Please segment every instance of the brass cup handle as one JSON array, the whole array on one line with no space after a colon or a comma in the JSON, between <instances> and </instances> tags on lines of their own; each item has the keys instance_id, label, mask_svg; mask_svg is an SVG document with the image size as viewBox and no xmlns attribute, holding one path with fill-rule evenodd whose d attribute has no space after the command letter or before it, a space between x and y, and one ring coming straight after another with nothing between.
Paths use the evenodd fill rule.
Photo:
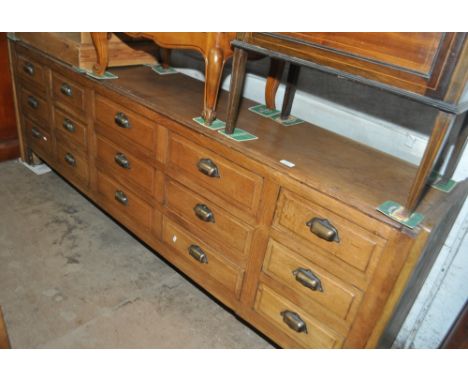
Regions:
<instances>
[{"instance_id":1,"label":"brass cup handle","mask_svg":"<svg viewBox=\"0 0 468 382\"><path fill-rule=\"evenodd\" d=\"M210 222L214 223L215 221L214 215L212 211L209 208L209 207L204 204L199 203L195 205L194 210L196 216L201 220L205 222Z\"/></svg>"},{"instance_id":2,"label":"brass cup handle","mask_svg":"<svg viewBox=\"0 0 468 382\"><path fill-rule=\"evenodd\" d=\"M280 313L283 318L283 322L287 324L291 329L299 333L308 333L306 324L298 314L294 312L287 310L285 310Z\"/></svg>"},{"instance_id":3,"label":"brass cup handle","mask_svg":"<svg viewBox=\"0 0 468 382\"><path fill-rule=\"evenodd\" d=\"M208 263L208 258L206 254L204 252L198 245L193 244L189 246L188 251L189 255L193 257L193 258L201 263L206 264Z\"/></svg>"},{"instance_id":4,"label":"brass cup handle","mask_svg":"<svg viewBox=\"0 0 468 382\"><path fill-rule=\"evenodd\" d=\"M130 163L127 157L122 153L118 152L115 156L114 159L117 164L121 167L125 169L130 169L131 167Z\"/></svg>"},{"instance_id":5,"label":"brass cup handle","mask_svg":"<svg viewBox=\"0 0 468 382\"><path fill-rule=\"evenodd\" d=\"M64 129L71 133L73 133L77 130L76 129L73 123L70 119L66 118L65 118L62 125Z\"/></svg>"},{"instance_id":6,"label":"brass cup handle","mask_svg":"<svg viewBox=\"0 0 468 382\"><path fill-rule=\"evenodd\" d=\"M204 174L210 177L220 177L218 168L217 166L211 159L207 158L201 158L197 164L197 166L198 170Z\"/></svg>"},{"instance_id":7,"label":"brass cup handle","mask_svg":"<svg viewBox=\"0 0 468 382\"><path fill-rule=\"evenodd\" d=\"M327 219L320 218L314 217L305 224L310 228L310 231L320 238L332 242L330 241L340 242L338 231Z\"/></svg>"},{"instance_id":8,"label":"brass cup handle","mask_svg":"<svg viewBox=\"0 0 468 382\"><path fill-rule=\"evenodd\" d=\"M129 128L131 127L130 122L127 116L122 112L117 112L115 115L114 120L117 125L122 128Z\"/></svg>"},{"instance_id":9,"label":"brass cup handle","mask_svg":"<svg viewBox=\"0 0 468 382\"><path fill-rule=\"evenodd\" d=\"M43 136L41 132L35 128L33 127L31 130L32 135L34 138L41 139Z\"/></svg>"},{"instance_id":10,"label":"brass cup handle","mask_svg":"<svg viewBox=\"0 0 468 382\"><path fill-rule=\"evenodd\" d=\"M117 190L115 193L115 199L120 203L123 205L128 205L128 198L124 192L120 190Z\"/></svg>"},{"instance_id":11,"label":"brass cup handle","mask_svg":"<svg viewBox=\"0 0 468 382\"><path fill-rule=\"evenodd\" d=\"M304 286L314 291L324 292L322 291L324 291L320 280L311 270L303 268L299 267L301 268L298 268L292 272L295 277L296 281L297 281Z\"/></svg>"},{"instance_id":12,"label":"brass cup handle","mask_svg":"<svg viewBox=\"0 0 468 382\"><path fill-rule=\"evenodd\" d=\"M76 165L76 160L72 154L71 153L67 153L64 157L64 159L70 166L75 167Z\"/></svg>"},{"instance_id":13,"label":"brass cup handle","mask_svg":"<svg viewBox=\"0 0 468 382\"><path fill-rule=\"evenodd\" d=\"M34 76L35 72L35 69L33 64L29 62L28 62L24 64L23 69L28 75L33 76Z\"/></svg>"},{"instance_id":14,"label":"brass cup handle","mask_svg":"<svg viewBox=\"0 0 468 382\"><path fill-rule=\"evenodd\" d=\"M27 102L30 107L34 109L37 109L39 105L39 103L37 99L33 96L31 94L28 98Z\"/></svg>"},{"instance_id":15,"label":"brass cup handle","mask_svg":"<svg viewBox=\"0 0 468 382\"><path fill-rule=\"evenodd\" d=\"M66 96L70 97L74 94L73 93L72 89L70 85L66 83L62 83L61 87L60 88L61 93L65 95Z\"/></svg>"}]
</instances>

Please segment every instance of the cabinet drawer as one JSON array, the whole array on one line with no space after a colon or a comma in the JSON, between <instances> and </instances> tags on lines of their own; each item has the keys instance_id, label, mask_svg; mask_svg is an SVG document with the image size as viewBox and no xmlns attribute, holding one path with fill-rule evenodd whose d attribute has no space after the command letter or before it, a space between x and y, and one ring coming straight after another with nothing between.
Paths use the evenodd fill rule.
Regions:
<instances>
[{"instance_id":1,"label":"cabinet drawer","mask_svg":"<svg viewBox=\"0 0 468 382\"><path fill-rule=\"evenodd\" d=\"M54 100L58 102L73 108L79 113L85 111L85 101L84 88L70 80L56 73L52 73L52 92Z\"/></svg>"},{"instance_id":2,"label":"cabinet drawer","mask_svg":"<svg viewBox=\"0 0 468 382\"><path fill-rule=\"evenodd\" d=\"M31 148L35 152L43 159L47 161L52 157L53 150L53 146L50 134L36 123L24 117L25 125L25 131L27 139Z\"/></svg>"},{"instance_id":3,"label":"cabinet drawer","mask_svg":"<svg viewBox=\"0 0 468 382\"><path fill-rule=\"evenodd\" d=\"M176 178L189 177L190 180L204 187L209 191L228 201L233 205L246 211L252 214L256 212L258 205L263 182L263 178L217 155L209 150L197 145L195 145L180 136L172 135L170 140L169 157L169 162L172 176Z\"/></svg>"},{"instance_id":4,"label":"cabinet drawer","mask_svg":"<svg viewBox=\"0 0 468 382\"><path fill-rule=\"evenodd\" d=\"M164 216L163 221L163 241L186 259L193 267L187 272L202 272L208 275L215 280L238 298L241 290L243 275L243 271L232 264L219 255L204 242L200 240Z\"/></svg>"},{"instance_id":5,"label":"cabinet drawer","mask_svg":"<svg viewBox=\"0 0 468 382\"><path fill-rule=\"evenodd\" d=\"M350 265L362 273L366 273L372 257L381 239L352 222L325 208L311 201L283 189L279 198L274 222L274 226L299 236L307 243L324 249L337 259ZM334 229L337 234L331 234Z\"/></svg>"},{"instance_id":6,"label":"cabinet drawer","mask_svg":"<svg viewBox=\"0 0 468 382\"><path fill-rule=\"evenodd\" d=\"M49 131L49 108L47 103L42 97L31 91L23 87L20 92L21 105L21 109L24 114L29 118L40 123L42 128Z\"/></svg>"},{"instance_id":7,"label":"cabinet drawer","mask_svg":"<svg viewBox=\"0 0 468 382\"><path fill-rule=\"evenodd\" d=\"M152 193L154 182L154 169L150 165L128 153L128 151L120 148L107 140L97 137L97 159L114 169L123 179L128 180L137 184L150 193Z\"/></svg>"},{"instance_id":8,"label":"cabinet drawer","mask_svg":"<svg viewBox=\"0 0 468 382\"><path fill-rule=\"evenodd\" d=\"M305 298L314 301L333 313L341 319L345 321L351 321L355 314L359 303L361 299L361 292L357 289L350 286L327 272L318 266L273 240L269 241L262 271L295 291Z\"/></svg>"},{"instance_id":9,"label":"cabinet drawer","mask_svg":"<svg viewBox=\"0 0 468 382\"><path fill-rule=\"evenodd\" d=\"M210 239L215 240L240 252L244 257L248 253L252 236L253 228L230 215L224 210L205 198L186 188L173 180L169 179L166 186L166 195L168 207L187 221L189 225L206 232Z\"/></svg>"},{"instance_id":10,"label":"cabinet drawer","mask_svg":"<svg viewBox=\"0 0 468 382\"><path fill-rule=\"evenodd\" d=\"M111 130L109 135L118 134L151 151L154 147L155 140L154 136L154 123L122 106L117 104L98 95L96 95L96 105L95 112L97 121L101 123L109 129L110 127Z\"/></svg>"},{"instance_id":11,"label":"cabinet drawer","mask_svg":"<svg viewBox=\"0 0 468 382\"><path fill-rule=\"evenodd\" d=\"M62 136L67 140L73 141L75 143L84 148L86 148L87 144L87 129L85 124L81 122L76 118L72 116L67 112L62 111L61 109L55 108L54 111L55 129L58 134Z\"/></svg>"},{"instance_id":12,"label":"cabinet drawer","mask_svg":"<svg viewBox=\"0 0 468 382\"><path fill-rule=\"evenodd\" d=\"M89 177L88 163L87 159L85 155L74 148L70 146L61 144L57 142L56 155L56 160L57 162L63 170L63 175L67 178L71 178L80 181L83 185L87 186Z\"/></svg>"},{"instance_id":13,"label":"cabinet drawer","mask_svg":"<svg viewBox=\"0 0 468 382\"><path fill-rule=\"evenodd\" d=\"M20 78L22 78L26 83L30 83L36 85L39 89L44 90L46 85L46 73L44 67L40 64L33 60L25 56L19 55L17 59L17 72Z\"/></svg>"},{"instance_id":14,"label":"cabinet drawer","mask_svg":"<svg viewBox=\"0 0 468 382\"><path fill-rule=\"evenodd\" d=\"M97 186L103 205L109 209L111 213L117 217L124 215L129 219L133 221L144 229L149 230L151 226L152 209L150 205L141 200L137 195L105 175L102 172L98 171L97 178Z\"/></svg>"},{"instance_id":15,"label":"cabinet drawer","mask_svg":"<svg viewBox=\"0 0 468 382\"><path fill-rule=\"evenodd\" d=\"M343 338L339 335L310 316L301 309L263 284L260 284L256 297L255 308L256 311L275 325L280 330L293 339L302 346L308 348L338 348L342 346ZM305 327L306 331L299 332L289 326L284 320L292 314L297 315L297 320L301 321Z\"/></svg>"}]
</instances>

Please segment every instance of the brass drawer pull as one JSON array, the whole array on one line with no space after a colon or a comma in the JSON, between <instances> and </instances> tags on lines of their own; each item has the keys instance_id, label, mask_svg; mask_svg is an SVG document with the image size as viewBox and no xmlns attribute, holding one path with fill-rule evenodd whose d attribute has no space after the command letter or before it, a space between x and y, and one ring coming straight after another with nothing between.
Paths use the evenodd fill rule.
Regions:
<instances>
[{"instance_id":1,"label":"brass drawer pull","mask_svg":"<svg viewBox=\"0 0 468 382\"><path fill-rule=\"evenodd\" d=\"M214 215L212 211L204 204L198 203L194 208L195 215L201 220L206 222L210 222L214 223L215 221Z\"/></svg>"},{"instance_id":2,"label":"brass drawer pull","mask_svg":"<svg viewBox=\"0 0 468 382\"><path fill-rule=\"evenodd\" d=\"M114 159L117 164L121 167L125 169L130 169L131 167L130 163L127 157L122 153L118 152L115 156Z\"/></svg>"},{"instance_id":3,"label":"brass drawer pull","mask_svg":"<svg viewBox=\"0 0 468 382\"><path fill-rule=\"evenodd\" d=\"M35 72L35 69L33 64L29 62L26 62L23 67L23 69L28 75L33 76L34 76Z\"/></svg>"},{"instance_id":4,"label":"brass drawer pull","mask_svg":"<svg viewBox=\"0 0 468 382\"><path fill-rule=\"evenodd\" d=\"M297 281L304 286L314 291L316 291L323 292L323 288L320 280L311 270L302 268L300 267L293 271L293 275L295 276L296 281Z\"/></svg>"},{"instance_id":5,"label":"brass drawer pull","mask_svg":"<svg viewBox=\"0 0 468 382\"><path fill-rule=\"evenodd\" d=\"M128 205L128 198L124 192L120 190L117 190L115 193L115 199L120 203L123 205Z\"/></svg>"},{"instance_id":6,"label":"brass drawer pull","mask_svg":"<svg viewBox=\"0 0 468 382\"><path fill-rule=\"evenodd\" d=\"M73 133L77 130L76 129L73 123L70 119L66 118L63 121L63 125L64 129L71 133Z\"/></svg>"},{"instance_id":7,"label":"brass drawer pull","mask_svg":"<svg viewBox=\"0 0 468 382\"><path fill-rule=\"evenodd\" d=\"M34 138L39 139L41 139L43 136L40 131L39 131L35 128L33 127L31 130L31 132Z\"/></svg>"},{"instance_id":8,"label":"brass drawer pull","mask_svg":"<svg viewBox=\"0 0 468 382\"><path fill-rule=\"evenodd\" d=\"M287 310L283 311L281 314L283 318L283 322L287 324L290 328L299 333L303 333L301 332L307 333L307 326L306 324L297 313Z\"/></svg>"},{"instance_id":9,"label":"brass drawer pull","mask_svg":"<svg viewBox=\"0 0 468 382\"><path fill-rule=\"evenodd\" d=\"M76 160L72 154L71 153L67 153L64 157L65 161L71 166L74 167L76 166Z\"/></svg>"},{"instance_id":10,"label":"brass drawer pull","mask_svg":"<svg viewBox=\"0 0 468 382\"><path fill-rule=\"evenodd\" d=\"M193 258L201 263L206 264L208 263L208 259L206 254L204 252L198 245L193 244L188 248L188 252Z\"/></svg>"},{"instance_id":11,"label":"brass drawer pull","mask_svg":"<svg viewBox=\"0 0 468 382\"><path fill-rule=\"evenodd\" d=\"M315 217L306 223L307 226L310 227L310 231L316 235L320 238L332 242L330 241L340 242L340 241L337 229L326 219Z\"/></svg>"},{"instance_id":12,"label":"brass drawer pull","mask_svg":"<svg viewBox=\"0 0 468 382\"><path fill-rule=\"evenodd\" d=\"M36 109L39 107L39 103L37 99L33 96L31 95L29 96L28 97L28 101L27 99L28 104L31 108Z\"/></svg>"},{"instance_id":13,"label":"brass drawer pull","mask_svg":"<svg viewBox=\"0 0 468 382\"><path fill-rule=\"evenodd\" d=\"M197 165L199 171L206 175L210 177L220 177L218 168L214 162L210 159L206 158L201 158L203 159L200 159Z\"/></svg>"},{"instance_id":14,"label":"brass drawer pull","mask_svg":"<svg viewBox=\"0 0 468 382\"><path fill-rule=\"evenodd\" d=\"M127 116L122 112L117 112L115 115L114 120L117 125L122 128L129 128L131 127L130 122Z\"/></svg>"},{"instance_id":15,"label":"brass drawer pull","mask_svg":"<svg viewBox=\"0 0 468 382\"><path fill-rule=\"evenodd\" d=\"M70 97L74 94L73 93L72 89L70 85L66 83L62 83L61 87L60 88L61 93L65 95L66 96Z\"/></svg>"}]
</instances>

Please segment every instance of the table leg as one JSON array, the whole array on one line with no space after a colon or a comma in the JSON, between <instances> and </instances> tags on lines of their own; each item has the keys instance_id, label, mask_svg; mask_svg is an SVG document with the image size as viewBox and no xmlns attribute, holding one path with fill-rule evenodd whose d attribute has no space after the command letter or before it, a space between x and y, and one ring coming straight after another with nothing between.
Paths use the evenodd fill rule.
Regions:
<instances>
[{"instance_id":1,"label":"table leg","mask_svg":"<svg viewBox=\"0 0 468 382\"><path fill-rule=\"evenodd\" d=\"M103 75L107 69L109 61L108 52L108 32L90 32L91 36L96 52L97 57L97 61L93 68L94 73L98 75Z\"/></svg>"},{"instance_id":2,"label":"table leg","mask_svg":"<svg viewBox=\"0 0 468 382\"><path fill-rule=\"evenodd\" d=\"M442 147L451 128L455 120L455 116L444 112L440 111L437 116L431 135L424 154L410 190L407 200L405 204L406 214L409 216L416 208L423 195L427 185L427 181L436 163Z\"/></svg>"},{"instance_id":3,"label":"table leg","mask_svg":"<svg viewBox=\"0 0 468 382\"><path fill-rule=\"evenodd\" d=\"M460 130L456 139L455 145L446 168L444 174L442 178L445 182L451 179L453 175L465 148L468 140L468 113L466 113L462 116L459 117L464 119L463 120Z\"/></svg>"},{"instance_id":4,"label":"table leg","mask_svg":"<svg viewBox=\"0 0 468 382\"><path fill-rule=\"evenodd\" d=\"M159 49L160 57L160 63L162 66L162 67L166 69L169 68L170 64L170 59L171 49L164 48L160 47Z\"/></svg>"},{"instance_id":5,"label":"table leg","mask_svg":"<svg viewBox=\"0 0 468 382\"><path fill-rule=\"evenodd\" d=\"M231 135L234 131L238 114L243 85L245 77L245 73L247 58L247 52L239 47L234 49L233 63L228 104L226 125L225 132Z\"/></svg>"},{"instance_id":6,"label":"table leg","mask_svg":"<svg viewBox=\"0 0 468 382\"><path fill-rule=\"evenodd\" d=\"M295 93L300 70L300 66L292 63L290 63L287 80L287 84L282 107L280 118L284 120L288 119L290 115L293 101Z\"/></svg>"},{"instance_id":7,"label":"table leg","mask_svg":"<svg viewBox=\"0 0 468 382\"><path fill-rule=\"evenodd\" d=\"M215 111L217 100L221 79L224 63L224 55L222 49L217 48L210 49L206 58L205 78L204 107L202 114L202 116L207 124L210 125L216 117L216 113Z\"/></svg>"},{"instance_id":8,"label":"table leg","mask_svg":"<svg viewBox=\"0 0 468 382\"><path fill-rule=\"evenodd\" d=\"M276 95L281 79L286 61L273 58L271 58L270 70L267 79L265 91L265 104L268 109L276 109L275 99Z\"/></svg>"}]
</instances>

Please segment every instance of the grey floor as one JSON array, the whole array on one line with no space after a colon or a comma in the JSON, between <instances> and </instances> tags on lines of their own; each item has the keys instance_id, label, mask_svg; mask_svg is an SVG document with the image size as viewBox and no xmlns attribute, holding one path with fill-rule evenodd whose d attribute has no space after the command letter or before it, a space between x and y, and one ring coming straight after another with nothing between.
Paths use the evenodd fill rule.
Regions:
<instances>
[{"instance_id":1,"label":"grey floor","mask_svg":"<svg viewBox=\"0 0 468 382\"><path fill-rule=\"evenodd\" d=\"M38 176L16 161L0 163L0 300L13 348L271 348L271 345L170 267L53 172Z\"/></svg>"}]
</instances>

